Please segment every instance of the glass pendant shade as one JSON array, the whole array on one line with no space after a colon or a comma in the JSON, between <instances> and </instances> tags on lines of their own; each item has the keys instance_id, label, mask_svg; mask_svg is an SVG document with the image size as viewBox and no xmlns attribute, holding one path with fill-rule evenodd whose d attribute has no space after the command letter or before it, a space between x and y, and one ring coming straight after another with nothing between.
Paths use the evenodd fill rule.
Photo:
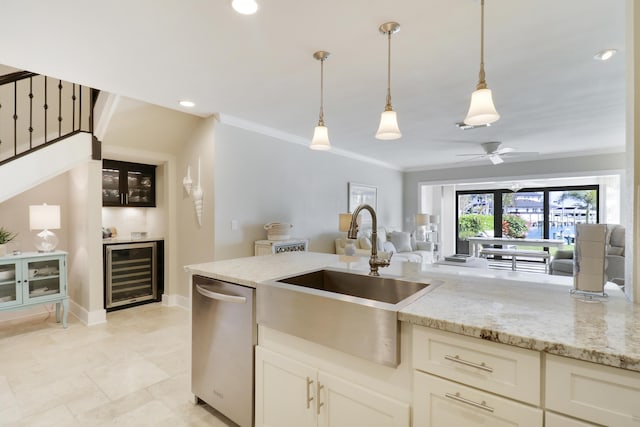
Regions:
<instances>
[{"instance_id":1,"label":"glass pendant shade","mask_svg":"<svg viewBox=\"0 0 640 427\"><path fill-rule=\"evenodd\" d=\"M466 117L464 121L465 124L474 126L490 124L498 120L500 117L494 105L491 90L485 88L483 89L478 89L472 93L470 106Z\"/></svg>"},{"instance_id":2,"label":"glass pendant shade","mask_svg":"<svg viewBox=\"0 0 640 427\"><path fill-rule=\"evenodd\" d=\"M313 136L312 141L309 147L314 150L320 150L325 151L330 149L331 147L328 135L328 130L326 126L317 125L315 128Z\"/></svg>"},{"instance_id":3,"label":"glass pendant shade","mask_svg":"<svg viewBox=\"0 0 640 427\"><path fill-rule=\"evenodd\" d=\"M379 127L375 135L376 139L385 140L392 140L401 138L402 135L399 128L397 120L397 116L395 111L384 111L381 116Z\"/></svg>"},{"instance_id":4,"label":"glass pendant shade","mask_svg":"<svg viewBox=\"0 0 640 427\"><path fill-rule=\"evenodd\" d=\"M257 2L254 0L232 0L232 6L237 13L248 15L253 14L257 12L258 6Z\"/></svg>"}]
</instances>

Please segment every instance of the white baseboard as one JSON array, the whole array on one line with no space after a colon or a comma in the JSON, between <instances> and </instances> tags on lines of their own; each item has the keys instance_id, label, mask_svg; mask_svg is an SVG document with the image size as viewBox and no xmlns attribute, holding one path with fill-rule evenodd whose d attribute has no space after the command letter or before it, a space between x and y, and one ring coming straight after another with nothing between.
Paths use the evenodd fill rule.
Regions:
<instances>
[{"instance_id":1,"label":"white baseboard","mask_svg":"<svg viewBox=\"0 0 640 427\"><path fill-rule=\"evenodd\" d=\"M175 306L183 308L190 311L191 309L191 300L187 297L181 295L171 294L162 294L162 304L166 306Z\"/></svg>"},{"instance_id":2,"label":"white baseboard","mask_svg":"<svg viewBox=\"0 0 640 427\"><path fill-rule=\"evenodd\" d=\"M87 326L92 326L100 324L106 323L106 310L102 309L100 310L88 311L83 307L79 305L72 300L69 300L70 304L70 313L77 317L81 322Z\"/></svg>"}]
</instances>

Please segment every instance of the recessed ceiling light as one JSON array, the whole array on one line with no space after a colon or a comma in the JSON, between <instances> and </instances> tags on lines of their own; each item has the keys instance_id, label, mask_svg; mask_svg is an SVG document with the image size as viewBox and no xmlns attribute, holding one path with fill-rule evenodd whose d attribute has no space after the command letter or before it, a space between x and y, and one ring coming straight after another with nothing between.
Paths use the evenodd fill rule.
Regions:
<instances>
[{"instance_id":1,"label":"recessed ceiling light","mask_svg":"<svg viewBox=\"0 0 640 427\"><path fill-rule=\"evenodd\" d=\"M184 107L191 108L195 106L195 104L193 101L185 100L181 100L183 101L179 101L179 104Z\"/></svg>"},{"instance_id":2,"label":"recessed ceiling light","mask_svg":"<svg viewBox=\"0 0 640 427\"><path fill-rule=\"evenodd\" d=\"M608 49L600 51L592 57L596 60L604 61L608 60L612 57L617 53L617 49Z\"/></svg>"},{"instance_id":3,"label":"recessed ceiling light","mask_svg":"<svg viewBox=\"0 0 640 427\"><path fill-rule=\"evenodd\" d=\"M256 13L258 6L257 2L254 0L232 0L232 6L235 11L241 14L250 15Z\"/></svg>"}]
</instances>

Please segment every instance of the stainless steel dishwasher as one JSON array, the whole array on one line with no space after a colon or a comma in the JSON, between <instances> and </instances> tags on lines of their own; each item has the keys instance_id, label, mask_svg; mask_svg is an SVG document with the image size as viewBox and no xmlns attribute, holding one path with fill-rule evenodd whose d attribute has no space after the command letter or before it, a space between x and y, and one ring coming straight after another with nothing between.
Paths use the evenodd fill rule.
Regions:
<instances>
[{"instance_id":1,"label":"stainless steel dishwasher","mask_svg":"<svg viewBox=\"0 0 640 427\"><path fill-rule=\"evenodd\" d=\"M257 327L255 313L255 289L253 288L194 275L192 282L192 366L191 377L192 391L197 398L205 402L242 427L252 427L254 418L254 347L257 343Z\"/></svg>"}]
</instances>

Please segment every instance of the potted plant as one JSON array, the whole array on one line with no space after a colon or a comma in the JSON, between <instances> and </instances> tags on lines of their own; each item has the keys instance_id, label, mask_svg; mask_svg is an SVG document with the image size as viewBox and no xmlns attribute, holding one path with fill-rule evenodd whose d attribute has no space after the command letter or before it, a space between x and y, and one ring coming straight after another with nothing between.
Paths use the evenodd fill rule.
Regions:
<instances>
[{"instance_id":1,"label":"potted plant","mask_svg":"<svg viewBox=\"0 0 640 427\"><path fill-rule=\"evenodd\" d=\"M13 233L7 230L2 227L0 227L0 257L6 255L7 253L7 243L8 243L14 239L17 235L17 233Z\"/></svg>"}]
</instances>

